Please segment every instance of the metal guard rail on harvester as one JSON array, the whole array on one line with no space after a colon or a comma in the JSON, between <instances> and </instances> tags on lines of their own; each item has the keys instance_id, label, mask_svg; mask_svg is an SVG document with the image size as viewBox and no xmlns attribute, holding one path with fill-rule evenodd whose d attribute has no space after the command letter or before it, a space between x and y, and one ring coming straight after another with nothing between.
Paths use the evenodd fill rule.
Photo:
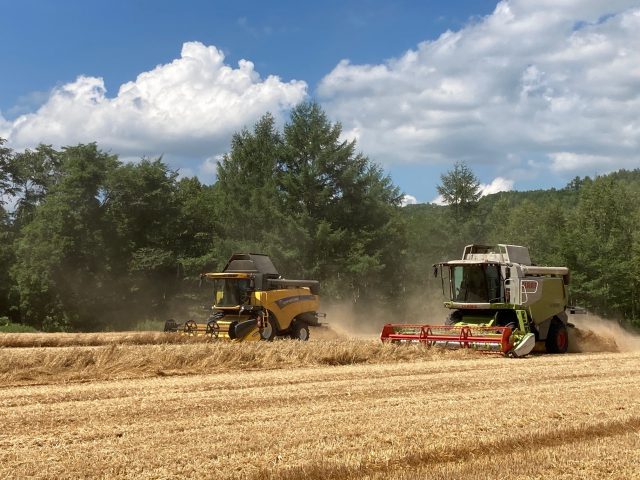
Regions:
<instances>
[{"instance_id":1,"label":"metal guard rail on harvester","mask_svg":"<svg viewBox=\"0 0 640 480\"><path fill-rule=\"evenodd\" d=\"M514 346L512 338L512 328L498 326L494 327L482 326L440 326L409 324L385 324L380 337L383 342L420 342L430 346L439 345L457 348L471 348L481 351L501 353L506 354L512 350Z\"/></svg>"}]
</instances>

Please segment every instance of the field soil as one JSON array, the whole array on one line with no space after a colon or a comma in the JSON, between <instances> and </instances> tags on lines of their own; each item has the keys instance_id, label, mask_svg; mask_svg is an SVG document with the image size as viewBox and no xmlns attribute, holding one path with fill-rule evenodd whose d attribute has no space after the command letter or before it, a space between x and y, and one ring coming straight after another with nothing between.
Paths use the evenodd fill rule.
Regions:
<instances>
[{"instance_id":1,"label":"field soil","mask_svg":"<svg viewBox=\"0 0 640 480\"><path fill-rule=\"evenodd\" d=\"M614 351L531 356L520 360L465 352L446 352L405 345L382 345L374 340L327 338L304 343L292 341L250 344L106 344L50 347L0 347L0 478L137 478L307 479L512 478L640 478L640 350L615 346Z\"/></svg>"}]
</instances>

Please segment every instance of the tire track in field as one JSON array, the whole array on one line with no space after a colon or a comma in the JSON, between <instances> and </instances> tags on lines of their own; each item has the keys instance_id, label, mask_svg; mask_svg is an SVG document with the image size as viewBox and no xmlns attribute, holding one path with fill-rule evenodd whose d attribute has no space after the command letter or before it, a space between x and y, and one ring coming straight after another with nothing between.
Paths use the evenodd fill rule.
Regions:
<instances>
[{"instance_id":1,"label":"tire track in field","mask_svg":"<svg viewBox=\"0 0 640 480\"><path fill-rule=\"evenodd\" d=\"M376 462L363 462L354 467L345 466L337 462L317 461L275 473L270 469L264 469L249 478L253 479L296 480L303 478L307 480L340 479L348 479L392 471L396 467L417 469L452 462L468 462L483 457L496 457L510 455L514 450L533 451L545 448L562 446L600 438L612 437L629 433L637 433L640 428L640 417L635 415L625 420L608 422L572 428L562 428L555 431L514 436L496 441L485 442L481 441L471 445L412 452L406 455L391 459L384 463Z\"/></svg>"}]
</instances>

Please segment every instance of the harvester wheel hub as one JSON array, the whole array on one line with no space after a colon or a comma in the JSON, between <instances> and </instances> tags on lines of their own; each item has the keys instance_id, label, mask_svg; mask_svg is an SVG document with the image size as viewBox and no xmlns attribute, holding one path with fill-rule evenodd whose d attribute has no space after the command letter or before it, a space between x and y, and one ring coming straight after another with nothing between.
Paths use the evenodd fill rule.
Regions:
<instances>
[{"instance_id":1,"label":"harvester wheel hub","mask_svg":"<svg viewBox=\"0 0 640 480\"><path fill-rule=\"evenodd\" d=\"M567 334L566 330L560 330L557 335L557 345L559 350L562 351L566 348L568 337L567 339Z\"/></svg>"},{"instance_id":2,"label":"harvester wheel hub","mask_svg":"<svg viewBox=\"0 0 640 480\"><path fill-rule=\"evenodd\" d=\"M303 328L296 329L298 330L297 338L300 340L304 341L308 340L309 334L309 332L307 328L303 327Z\"/></svg>"},{"instance_id":3,"label":"harvester wheel hub","mask_svg":"<svg viewBox=\"0 0 640 480\"><path fill-rule=\"evenodd\" d=\"M261 335L263 339L267 339L271 338L273 331L273 327L271 323L272 322L266 321L262 330Z\"/></svg>"}]
</instances>

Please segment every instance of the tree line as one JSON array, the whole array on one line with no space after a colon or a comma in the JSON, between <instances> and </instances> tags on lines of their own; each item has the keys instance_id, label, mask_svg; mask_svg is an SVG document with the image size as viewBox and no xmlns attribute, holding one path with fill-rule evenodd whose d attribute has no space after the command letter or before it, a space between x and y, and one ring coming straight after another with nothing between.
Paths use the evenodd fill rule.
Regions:
<instances>
[{"instance_id":1,"label":"tree line","mask_svg":"<svg viewBox=\"0 0 640 480\"><path fill-rule=\"evenodd\" d=\"M380 167L357 149L356 141L343 141L340 124L332 122L315 102L298 105L280 130L271 114L233 136L228 153L217 163L217 181L209 186L194 178L181 177L160 158L126 163L92 143L55 149L46 145L22 152L12 151L0 138L0 260L0 317L41 330L89 331L132 328L142 320L163 320L175 311L206 301L207 292L197 288L199 273L220 270L232 252L267 252L283 275L321 280L323 302L348 302L364 317L381 308L395 320L429 321L426 305L438 296L440 285L430 275L433 262L459 257L466 243L510 243L528 245L537 264L568 265L573 271L573 300L593 310L632 323L640 319L640 170L622 171L593 179L574 179L565 189L531 192L506 192L479 198L478 181L466 165L458 164L440 179L440 191L449 205L401 205L403 194Z\"/></svg>"}]
</instances>

